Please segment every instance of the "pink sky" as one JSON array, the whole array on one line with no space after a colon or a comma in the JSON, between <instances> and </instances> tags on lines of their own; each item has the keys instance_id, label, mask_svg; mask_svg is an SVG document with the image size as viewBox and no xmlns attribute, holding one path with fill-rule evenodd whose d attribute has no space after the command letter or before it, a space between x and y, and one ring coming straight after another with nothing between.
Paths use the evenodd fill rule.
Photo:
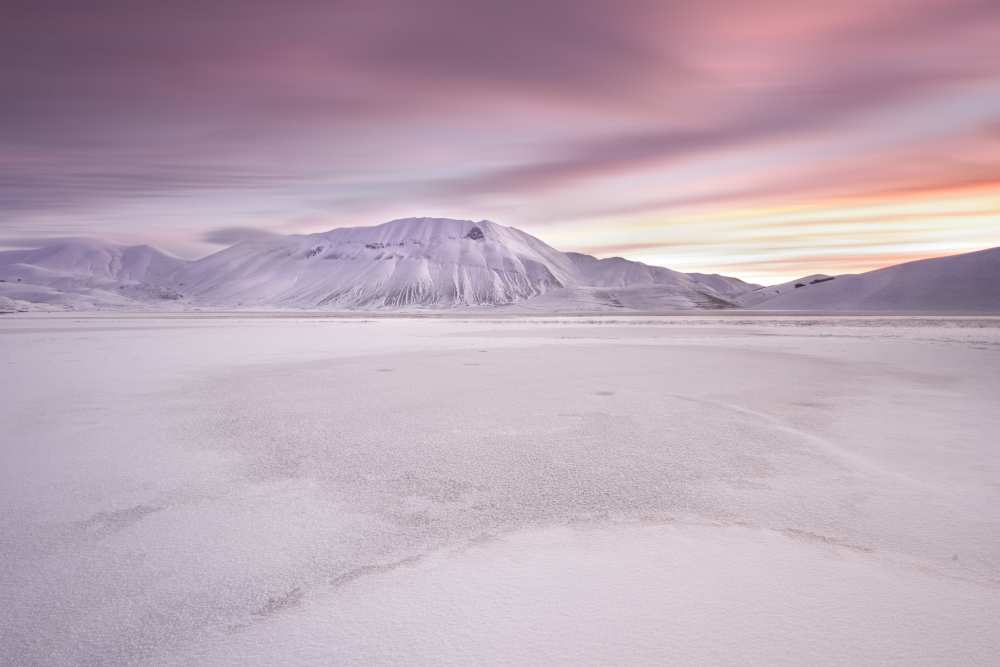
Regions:
<instances>
[{"instance_id":1,"label":"pink sky","mask_svg":"<svg viewBox=\"0 0 1000 667\"><path fill-rule=\"evenodd\" d=\"M218 247L208 240L239 238L240 231L311 232L414 215L486 218L525 229L561 249L625 256L682 270L724 272L763 283L820 272L860 271L899 261L1000 245L1000 5L994 1L758 2L605 2L557 0L545 2L261 2L37 2L6 2L0 12L0 83L0 241L81 234L156 244L183 255L199 255Z\"/></svg>"}]
</instances>

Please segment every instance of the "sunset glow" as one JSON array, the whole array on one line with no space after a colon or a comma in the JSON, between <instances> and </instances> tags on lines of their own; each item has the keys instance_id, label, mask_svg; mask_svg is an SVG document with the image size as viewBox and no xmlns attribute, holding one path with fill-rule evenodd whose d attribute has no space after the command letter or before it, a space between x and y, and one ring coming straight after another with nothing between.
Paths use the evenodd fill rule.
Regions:
<instances>
[{"instance_id":1,"label":"sunset glow","mask_svg":"<svg viewBox=\"0 0 1000 667\"><path fill-rule=\"evenodd\" d=\"M595 2L497 3L436 1L428 2L269 2L163 3L5 3L0 23L5 101L0 114L0 245L18 245L26 239L88 235L155 244L189 258L218 249L219 230L307 232L418 215L494 220L523 229L562 249L623 256L686 271L724 272L757 282L781 281L807 274L863 271L891 263L1000 245L1000 4L975 0L850 0L822 8L810 2Z\"/></svg>"}]
</instances>

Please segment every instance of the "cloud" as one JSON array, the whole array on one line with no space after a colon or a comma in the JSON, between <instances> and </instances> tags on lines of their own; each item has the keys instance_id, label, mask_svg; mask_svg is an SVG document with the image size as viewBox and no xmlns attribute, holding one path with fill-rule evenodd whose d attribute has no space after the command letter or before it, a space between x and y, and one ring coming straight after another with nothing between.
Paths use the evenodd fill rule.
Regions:
<instances>
[{"instance_id":1,"label":"cloud","mask_svg":"<svg viewBox=\"0 0 1000 667\"><path fill-rule=\"evenodd\" d=\"M807 88L794 87L776 90L773 98L761 107L703 127L671 128L621 136L569 147L562 158L494 170L448 184L445 190L458 193L519 192L539 190L652 165L668 166L678 160L759 143L777 141L812 131L830 131L859 116L927 91L962 84L961 78L953 76L941 77L923 72L872 72L856 71Z\"/></svg>"},{"instance_id":2,"label":"cloud","mask_svg":"<svg viewBox=\"0 0 1000 667\"><path fill-rule=\"evenodd\" d=\"M986 0L850 0L824 5L787 1L552 0L548 2L468 0L319 0L194 2L11 0L0 11L0 234L23 235L43 226L65 233L189 236L193 242L204 228L316 216L361 224L429 208L471 218L509 216L509 222L543 221L567 224L613 215L638 215L648 205L732 203L757 189L776 201L818 189L841 193L927 185L928 173L879 158L866 142L876 132L920 123L921 109L942 98L954 100L954 117L943 120L963 132L975 108L984 116L992 104L974 91L1000 85L1000 4ZM742 169L725 165L689 190L671 175L692 163L717 161L736 152L745 157ZM938 166L931 179L965 168L951 158L969 156L967 144L942 142L924 156ZM799 172L834 175L834 181L805 183ZM622 224L616 243L626 248L637 236ZM929 130L910 139L914 144L938 141ZM777 153L798 146L794 165ZM871 180L875 162L889 166Z\"/></svg>"},{"instance_id":3,"label":"cloud","mask_svg":"<svg viewBox=\"0 0 1000 667\"><path fill-rule=\"evenodd\" d=\"M245 241L253 241L267 239L277 235L272 232L258 228L248 227L226 227L206 231L201 238L204 242L220 245L233 245Z\"/></svg>"},{"instance_id":4,"label":"cloud","mask_svg":"<svg viewBox=\"0 0 1000 667\"><path fill-rule=\"evenodd\" d=\"M81 237L54 236L50 237L7 237L0 240L0 245L7 248L30 249L35 249L66 242L92 242L97 240L91 237Z\"/></svg>"}]
</instances>

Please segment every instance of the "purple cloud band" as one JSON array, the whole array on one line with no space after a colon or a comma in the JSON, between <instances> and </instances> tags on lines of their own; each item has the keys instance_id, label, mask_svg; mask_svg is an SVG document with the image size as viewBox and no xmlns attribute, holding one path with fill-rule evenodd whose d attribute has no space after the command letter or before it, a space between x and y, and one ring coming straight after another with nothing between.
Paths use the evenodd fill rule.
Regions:
<instances>
[{"instance_id":1,"label":"purple cloud band","mask_svg":"<svg viewBox=\"0 0 1000 667\"><path fill-rule=\"evenodd\" d=\"M98 224L99 212L155 199L158 211L175 213L208 196L232 216L216 223L242 225L248 211L266 210L277 220L316 214L316 201L358 212L394 203L472 208L480 198L503 198L515 210L545 210L553 190L571 198L592 181L740 150L755 151L836 132L849 139L867 117L945 97L960 99L975 87L1000 86L1000 4L982 0L848 0L827 7L795 2L697 2L557 0L546 2L406 1L176 2L15 0L0 8L0 231L29 228L39 218L65 220L67 227ZM847 192L862 186L841 169L839 183ZM684 198L685 193L649 192L647 200ZM952 157L960 148L934 143L939 157ZM956 136L979 130L957 125ZM134 224L169 224L155 217Z\"/></svg>"}]
</instances>

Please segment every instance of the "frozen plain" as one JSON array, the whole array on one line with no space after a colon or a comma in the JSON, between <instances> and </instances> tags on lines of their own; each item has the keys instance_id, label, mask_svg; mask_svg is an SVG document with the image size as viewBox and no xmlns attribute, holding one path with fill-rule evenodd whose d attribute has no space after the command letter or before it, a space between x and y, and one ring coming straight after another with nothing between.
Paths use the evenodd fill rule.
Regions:
<instances>
[{"instance_id":1,"label":"frozen plain","mask_svg":"<svg viewBox=\"0 0 1000 667\"><path fill-rule=\"evenodd\" d=\"M342 318L326 316L173 314L61 315L0 317L0 664L964 664L997 664L1000 637L1000 318L724 316L553 318Z\"/></svg>"}]
</instances>

